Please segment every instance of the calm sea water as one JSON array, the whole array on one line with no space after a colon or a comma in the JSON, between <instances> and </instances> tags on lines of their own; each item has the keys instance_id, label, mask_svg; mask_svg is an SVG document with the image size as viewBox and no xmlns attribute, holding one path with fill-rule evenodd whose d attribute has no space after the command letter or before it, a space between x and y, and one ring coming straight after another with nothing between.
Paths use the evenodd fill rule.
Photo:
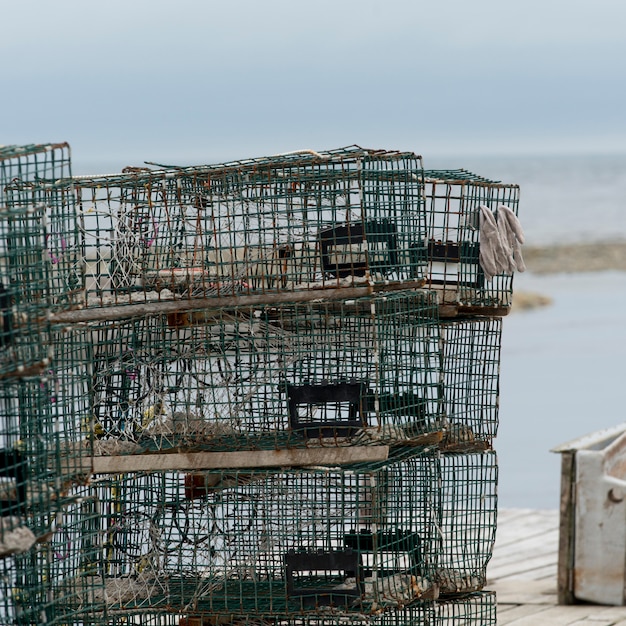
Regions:
<instances>
[{"instance_id":1,"label":"calm sea water","mask_svg":"<svg viewBox=\"0 0 626 626\"><path fill-rule=\"evenodd\" d=\"M501 507L556 508L559 501L560 457L549 451L552 447L590 432L626 421L624 394L626 335L626 272L603 272L591 274L536 276L527 273L516 276L515 289L541 292L553 298L553 306L509 315L504 322L501 373L500 422L499 434L495 444L500 464L499 501ZM626 154L621 156L507 157L456 157L425 159L426 168L464 168L491 179L520 184L521 190L520 215L528 245L626 239ZM75 161L74 172L80 174L106 173L125 163L82 164Z\"/></svg>"},{"instance_id":2,"label":"calm sea water","mask_svg":"<svg viewBox=\"0 0 626 626\"><path fill-rule=\"evenodd\" d=\"M555 508L559 504L560 456L550 452L551 448L591 432L626 422L624 391L626 336L626 272L612 272L542 276L517 275L514 288L549 294L553 299L553 306L508 315L503 322L503 344L501 363L500 426L495 444L500 464L499 506L510 507Z\"/></svg>"}]
</instances>

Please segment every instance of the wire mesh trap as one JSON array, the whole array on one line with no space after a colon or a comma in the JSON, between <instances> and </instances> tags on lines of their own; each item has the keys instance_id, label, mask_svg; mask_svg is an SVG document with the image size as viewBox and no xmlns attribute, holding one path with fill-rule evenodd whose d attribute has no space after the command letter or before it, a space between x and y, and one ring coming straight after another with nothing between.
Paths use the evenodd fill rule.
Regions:
<instances>
[{"instance_id":1,"label":"wire mesh trap","mask_svg":"<svg viewBox=\"0 0 626 626\"><path fill-rule=\"evenodd\" d=\"M0 207L0 377L15 375L32 368L43 367L48 356L45 323L42 319L49 307L48 288L49 281L48 263L44 261L45 251L45 231L40 213L27 204L14 209L3 203Z\"/></svg>"},{"instance_id":2,"label":"wire mesh trap","mask_svg":"<svg viewBox=\"0 0 626 626\"><path fill-rule=\"evenodd\" d=\"M402 609L387 611L375 616L356 615L310 615L289 619L230 618L226 617L219 622L224 626L468 626L476 624L483 626L496 626L496 597L494 592L481 592L470 594L462 594L453 599L418 602ZM216 620L199 616L187 616L176 621L162 623L174 626L214 626Z\"/></svg>"},{"instance_id":3,"label":"wire mesh trap","mask_svg":"<svg viewBox=\"0 0 626 626\"><path fill-rule=\"evenodd\" d=\"M244 449L330 445L359 445L405 442L444 428L439 418L441 361L436 302L431 291L394 292L343 302L318 302L196 311L182 315L158 315L121 322L87 326L85 341L90 342L76 367L89 363L92 379L90 394L98 450L124 442L135 443L135 452L191 446L206 449Z\"/></svg>"},{"instance_id":4,"label":"wire mesh trap","mask_svg":"<svg viewBox=\"0 0 626 626\"><path fill-rule=\"evenodd\" d=\"M79 416L86 414L87 379L76 379L72 374L51 371L43 376L0 384L0 532L0 556L28 550L34 542L49 533L54 523L54 516L67 504L70 488L83 481L86 470L85 459L92 456L92 443L88 439L75 444L76 432L83 430L78 423Z\"/></svg>"},{"instance_id":5,"label":"wire mesh trap","mask_svg":"<svg viewBox=\"0 0 626 626\"><path fill-rule=\"evenodd\" d=\"M15 180L25 181L54 180L71 176L71 159L70 148L67 143L51 143L47 144L13 145L0 145L0 182L2 186L0 190L0 204L4 204L4 186Z\"/></svg>"},{"instance_id":6,"label":"wire mesh trap","mask_svg":"<svg viewBox=\"0 0 626 626\"><path fill-rule=\"evenodd\" d=\"M441 305L449 305L447 310L452 315L457 313L492 314L501 315L507 313L511 303L513 271L499 273L491 278L486 276L480 261L480 247L486 245L486 233L481 234L481 206L496 216L502 205L517 215L519 203L519 186L495 182L463 170L424 170L424 176L427 223L427 250L428 266L426 274L428 288L438 289ZM442 316L446 309L442 307Z\"/></svg>"},{"instance_id":7,"label":"wire mesh trap","mask_svg":"<svg viewBox=\"0 0 626 626\"><path fill-rule=\"evenodd\" d=\"M445 598L459 594L482 590L486 582L486 568L492 554L495 538L497 515L497 483L498 471L496 453L488 452L465 454L457 453L442 453L439 460L441 477L440 495L442 504L441 519L439 528L441 544L434 578L439 590L440 597Z\"/></svg>"},{"instance_id":8,"label":"wire mesh trap","mask_svg":"<svg viewBox=\"0 0 626 626\"><path fill-rule=\"evenodd\" d=\"M443 410L447 426L443 444L447 449L466 450L490 446L497 433L499 404L499 383L502 325L501 318L477 317L439 321L443 360L442 370Z\"/></svg>"},{"instance_id":9,"label":"wire mesh trap","mask_svg":"<svg viewBox=\"0 0 626 626\"><path fill-rule=\"evenodd\" d=\"M432 623L444 626L469 626L477 624L481 626L497 626L497 604L495 591L484 591L470 594L462 594L452 599L439 600L436 604L436 620Z\"/></svg>"},{"instance_id":10,"label":"wire mesh trap","mask_svg":"<svg viewBox=\"0 0 626 626\"><path fill-rule=\"evenodd\" d=\"M399 610L387 611L376 616L335 614L330 613L324 616L300 616L296 618L244 616L233 616L225 615L218 618L192 615L160 614L129 612L109 616L105 619L96 616L80 615L73 618L66 616L51 619L47 624L62 624L66 626L212 626L222 626L470 626L476 624L483 626L496 626L496 601L494 592L475 593L442 602L419 602ZM21 614L19 620L13 623L21 625L43 623L31 621L31 615Z\"/></svg>"},{"instance_id":11,"label":"wire mesh trap","mask_svg":"<svg viewBox=\"0 0 626 626\"><path fill-rule=\"evenodd\" d=\"M52 531L39 539L30 550L0 559L0 623L9 625L74 624L82 626L86 624L104 624L102 612L95 610L96 604L93 599L102 587L91 579L88 586L84 582L94 566L94 551L89 549L88 542L93 539L93 529L98 527L99 512L93 507L87 492L74 492L72 500L67 502L65 507L49 513ZM79 606L67 609L68 603L78 597L82 600ZM72 568L82 574L67 578L66 573ZM84 534L80 550L73 542Z\"/></svg>"},{"instance_id":12,"label":"wire mesh trap","mask_svg":"<svg viewBox=\"0 0 626 626\"><path fill-rule=\"evenodd\" d=\"M510 304L512 271L492 275L483 268L481 214L518 209L518 189L459 170L424 171L416 154L348 148L320 153L311 151L211 166L136 168L111 176L72 178L67 145L0 148L0 624L207 626L337 626L495 623L495 595L483 591L496 528L497 458L490 448L497 431L501 319Z\"/></svg>"},{"instance_id":13,"label":"wire mesh trap","mask_svg":"<svg viewBox=\"0 0 626 626\"><path fill-rule=\"evenodd\" d=\"M482 589L495 533L496 458L494 453L440 455L435 449L399 450L387 461L333 468L267 469L109 474L94 475L88 484L72 487L62 508L56 510L47 536L26 553L3 559L6 616L45 614L48 622L24 621L20 623L66 623L69 616L106 624L125 617L131 621L142 615L184 616L207 620L232 615L264 619L301 616L372 616L390 610L389 620L399 619L398 609L412 606L416 615L429 614L433 606L419 604L438 597L443 606L467 597L467 592ZM473 602L454 615L475 615Z\"/></svg>"},{"instance_id":14,"label":"wire mesh trap","mask_svg":"<svg viewBox=\"0 0 626 626\"><path fill-rule=\"evenodd\" d=\"M207 297L288 292L422 279L425 261L424 250L416 243L424 240L425 222L421 158L411 153L365 150L355 147L320 153L309 152L216 165L148 171L136 168L119 175L96 178L74 178L87 255L87 306L96 306L172 298L174 294L185 297Z\"/></svg>"},{"instance_id":15,"label":"wire mesh trap","mask_svg":"<svg viewBox=\"0 0 626 626\"><path fill-rule=\"evenodd\" d=\"M68 144L52 144L20 147L12 146L0 147L0 377L31 375L46 368L49 357L49 339L46 320L48 313L68 306L72 293L81 286L81 257L73 195L68 188L54 186L54 179L71 175Z\"/></svg>"},{"instance_id":16,"label":"wire mesh trap","mask_svg":"<svg viewBox=\"0 0 626 626\"><path fill-rule=\"evenodd\" d=\"M204 471L204 487L191 489L182 472L93 476L89 485L78 486L57 518L53 534L25 554L4 559L16 570L31 562L29 584L21 586L17 574L0 579L6 597L5 612L46 611L47 623L62 615L99 614L104 618L130 613L285 616L332 610L348 613L376 613L386 608L395 608L437 594L431 578L438 558L436 524L440 515L438 458L436 452L410 450L387 461L340 468L319 467L286 470Z\"/></svg>"},{"instance_id":17,"label":"wire mesh trap","mask_svg":"<svg viewBox=\"0 0 626 626\"><path fill-rule=\"evenodd\" d=\"M66 505L70 487L82 482L86 469L85 460L93 457L93 438L88 430L90 410L89 399L89 380L85 366L77 367L76 363L83 363L84 342L76 341L83 336L54 329L50 335L54 353L44 371L37 375L23 376L0 379L0 559L5 555L28 550L34 540L39 540L52 530L55 515Z\"/></svg>"}]
</instances>

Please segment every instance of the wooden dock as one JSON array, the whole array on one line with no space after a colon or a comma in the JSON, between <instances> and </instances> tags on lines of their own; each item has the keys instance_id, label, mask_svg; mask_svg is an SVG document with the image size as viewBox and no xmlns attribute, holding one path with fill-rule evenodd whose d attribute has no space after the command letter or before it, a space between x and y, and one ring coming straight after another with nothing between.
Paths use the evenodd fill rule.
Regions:
<instances>
[{"instance_id":1,"label":"wooden dock","mask_svg":"<svg viewBox=\"0 0 626 626\"><path fill-rule=\"evenodd\" d=\"M559 532L559 510L501 509L498 514L497 538L492 559L489 564L487 589L496 591L498 604L498 626L509 624L516 626L626 626L626 606L617 607L583 604L561 607L557 603L557 563Z\"/></svg>"}]
</instances>

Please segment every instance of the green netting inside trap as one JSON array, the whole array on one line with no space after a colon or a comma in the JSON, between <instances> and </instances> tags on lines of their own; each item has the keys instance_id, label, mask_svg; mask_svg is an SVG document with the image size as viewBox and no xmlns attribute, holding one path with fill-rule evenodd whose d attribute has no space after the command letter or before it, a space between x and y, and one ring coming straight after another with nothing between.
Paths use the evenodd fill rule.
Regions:
<instances>
[{"instance_id":1,"label":"green netting inside trap","mask_svg":"<svg viewBox=\"0 0 626 626\"><path fill-rule=\"evenodd\" d=\"M444 428L439 415L441 358L435 299L430 291L399 292L351 301L295 303L276 307L265 306L195 311L89 326L86 350L77 367L88 361L92 379L90 394L97 451L113 453L120 444L135 453L182 446L209 449L235 449L400 443Z\"/></svg>"},{"instance_id":2,"label":"green netting inside trap","mask_svg":"<svg viewBox=\"0 0 626 626\"><path fill-rule=\"evenodd\" d=\"M480 207L484 206L496 217L500 206L504 205L517 214L519 202L519 187L489 180L462 170L425 170L425 204L427 219L427 244L428 254L427 287L439 290L441 304L459 305L463 307L509 307L511 303L512 283L512 271L507 271L488 279L479 261L481 241L480 230Z\"/></svg>"},{"instance_id":3,"label":"green netting inside trap","mask_svg":"<svg viewBox=\"0 0 626 626\"><path fill-rule=\"evenodd\" d=\"M163 170L135 170L114 176L75 179L87 254L88 306L96 306L172 298L176 294L188 297L205 297L284 292L421 279L425 262L425 223L421 158L411 153L368 151L355 147L331 152L272 157L217 165Z\"/></svg>"},{"instance_id":4,"label":"green netting inside trap","mask_svg":"<svg viewBox=\"0 0 626 626\"><path fill-rule=\"evenodd\" d=\"M334 608L340 613L361 613L396 608L433 594L432 578L438 556L437 523L440 518L439 467L436 453L418 450L381 462L334 468L271 470L151 473L95 475L88 485L73 488L50 536L25 555L10 558L25 572L4 583L8 599L6 610L25 611L49 607L49 617L77 614L111 616L164 611L178 614L288 616ZM20 580L29 580L22 591Z\"/></svg>"},{"instance_id":5,"label":"green netting inside trap","mask_svg":"<svg viewBox=\"0 0 626 626\"><path fill-rule=\"evenodd\" d=\"M434 580L439 588L440 597L482 590L486 582L486 568L492 554L496 531L497 509L497 481L498 475L497 458L494 451L470 454L442 453L440 459L442 516L440 526L441 545Z\"/></svg>"},{"instance_id":6,"label":"green netting inside trap","mask_svg":"<svg viewBox=\"0 0 626 626\"><path fill-rule=\"evenodd\" d=\"M447 426L444 443L448 449L468 449L480 445L489 446L497 433L499 401L499 384L502 322L500 318L479 317L466 319L444 320L440 321L440 334L442 345L443 410L447 420Z\"/></svg>"}]
</instances>

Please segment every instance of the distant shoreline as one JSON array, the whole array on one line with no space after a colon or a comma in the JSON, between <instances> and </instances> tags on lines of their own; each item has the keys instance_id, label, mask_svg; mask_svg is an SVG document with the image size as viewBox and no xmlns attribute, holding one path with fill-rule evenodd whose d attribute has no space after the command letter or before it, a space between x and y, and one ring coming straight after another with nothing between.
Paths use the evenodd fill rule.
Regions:
<instances>
[{"instance_id":1,"label":"distant shoreline","mask_svg":"<svg viewBox=\"0 0 626 626\"><path fill-rule=\"evenodd\" d=\"M621 242L609 242L560 244L552 246L523 246L522 251L527 271L536 274L571 273L592 272L612 270L619 270L626 271L626 241Z\"/></svg>"},{"instance_id":2,"label":"distant shoreline","mask_svg":"<svg viewBox=\"0 0 626 626\"><path fill-rule=\"evenodd\" d=\"M538 275L597 272L614 270L626 271L626 242L612 242L562 244L551 246L524 246L522 250L527 272ZM553 301L549 295L524 290L520 291L514 289L512 311L522 311L550 305Z\"/></svg>"}]
</instances>

